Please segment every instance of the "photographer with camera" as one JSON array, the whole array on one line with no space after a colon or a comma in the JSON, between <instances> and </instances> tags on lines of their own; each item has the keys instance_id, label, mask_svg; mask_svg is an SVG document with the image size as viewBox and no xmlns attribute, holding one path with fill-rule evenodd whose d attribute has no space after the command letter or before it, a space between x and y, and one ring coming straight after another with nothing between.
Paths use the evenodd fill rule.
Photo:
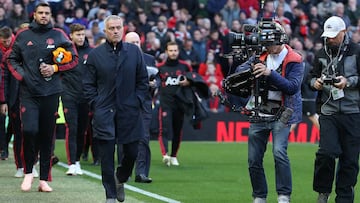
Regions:
<instances>
[{"instance_id":1,"label":"photographer with camera","mask_svg":"<svg viewBox=\"0 0 360 203\"><path fill-rule=\"evenodd\" d=\"M360 138L359 134L360 130L359 84L360 64L359 56L360 54L360 47L351 41L346 31L346 25L342 18L333 15L324 22L324 31L322 35L325 43L324 48L318 51L315 57L313 68L309 75L310 85L313 89L319 91L318 98L320 105L320 114L319 118L320 128L320 135L319 148L316 154L314 170L313 190L319 193L317 203L327 203L331 192L334 179L334 174L336 174L335 189L336 195L335 202L354 202L354 188L356 184L359 170L358 164L360 147ZM338 166L336 166L336 160L338 157Z\"/></svg>"},{"instance_id":2,"label":"photographer with camera","mask_svg":"<svg viewBox=\"0 0 360 203\"><path fill-rule=\"evenodd\" d=\"M292 192L292 181L290 164L287 152L289 134L291 125L300 122L302 118L301 99L301 85L304 68L302 62L301 56L293 50L290 46L286 45L288 38L283 27L278 23L272 21L260 22L257 31L260 35L258 42L261 47L267 50L262 53L258 53L258 57L250 57L247 62L237 67L237 73L245 68L251 69L252 74L255 78L255 83L260 83L261 88L256 89L257 85L252 89L252 93L246 108L256 114L250 120L248 147L248 162L250 178L253 190L254 203L266 203L268 189L263 164L263 160L270 134L272 132L273 147L272 149L275 162L276 188L279 203L286 203L290 202L290 196ZM260 90L260 94L255 93ZM261 97L256 99L257 96ZM255 101L255 105L252 105Z\"/></svg>"}]
</instances>

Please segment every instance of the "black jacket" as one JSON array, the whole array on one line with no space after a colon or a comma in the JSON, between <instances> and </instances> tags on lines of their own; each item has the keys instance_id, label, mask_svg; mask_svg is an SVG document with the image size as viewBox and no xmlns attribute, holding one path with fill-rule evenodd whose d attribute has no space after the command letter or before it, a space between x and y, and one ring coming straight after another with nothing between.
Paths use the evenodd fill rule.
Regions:
<instances>
[{"instance_id":1,"label":"black jacket","mask_svg":"<svg viewBox=\"0 0 360 203\"><path fill-rule=\"evenodd\" d=\"M78 62L77 52L74 46L62 30L55 28L49 23L48 25L42 26L33 21L28 28L18 31L8 59L8 68L17 80L21 81L20 89L23 96L47 96L62 92L62 87L59 73L54 73L50 81L45 80L39 71L40 59L43 59L46 64L55 64L52 59L52 52L59 47L63 47L64 48L72 53L72 61L62 65L58 64L58 71L65 71L74 68Z\"/></svg>"},{"instance_id":2,"label":"black jacket","mask_svg":"<svg viewBox=\"0 0 360 203\"><path fill-rule=\"evenodd\" d=\"M90 46L86 40L83 46L76 46L78 53L79 57L79 61L78 65L74 68L67 71L62 72L62 82L63 88L64 90L62 94L62 98L69 98L73 100L80 102L78 103L82 103L86 102L85 98L84 98L82 81L84 77L86 71L84 70L88 67L83 63L87 60L89 52L94 48Z\"/></svg>"},{"instance_id":3,"label":"black jacket","mask_svg":"<svg viewBox=\"0 0 360 203\"><path fill-rule=\"evenodd\" d=\"M86 75L83 81L85 96L93 112L93 123L94 137L104 140L110 140L118 138L119 143L124 144L136 141L143 137L144 133L142 118L141 113L144 109L144 104L146 96L149 92L148 85L148 77L145 62L140 50L136 45L120 42L115 48L111 43L107 42L97 47L90 52L86 63L87 67L86 71Z\"/></svg>"}]
</instances>

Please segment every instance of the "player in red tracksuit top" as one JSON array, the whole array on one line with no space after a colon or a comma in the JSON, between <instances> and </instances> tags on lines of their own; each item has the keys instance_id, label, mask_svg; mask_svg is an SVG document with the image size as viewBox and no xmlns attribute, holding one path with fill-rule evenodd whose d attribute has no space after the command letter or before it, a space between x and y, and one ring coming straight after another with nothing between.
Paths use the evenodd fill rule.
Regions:
<instances>
[{"instance_id":1,"label":"player in red tracksuit top","mask_svg":"<svg viewBox=\"0 0 360 203\"><path fill-rule=\"evenodd\" d=\"M21 191L30 191L31 189L33 180L32 169L35 162L35 156L40 152L40 178L38 190L44 192L51 192L52 188L48 185L47 181L51 181L51 157L58 106L58 99L61 92L63 91L59 72L69 70L75 67L78 62L77 52L74 46L63 31L52 26L51 21L51 8L49 4L45 2L40 2L35 9L33 22L30 23L29 27L18 31L10 53L7 60L9 70L16 79L20 81L20 107L23 138L23 155L25 176L21 186Z\"/></svg>"},{"instance_id":2,"label":"player in red tracksuit top","mask_svg":"<svg viewBox=\"0 0 360 203\"><path fill-rule=\"evenodd\" d=\"M161 78L160 93L160 119L159 117L160 126L159 141L164 163L168 166L173 165L178 166L177 153L180 145L182 129L184 118L184 111L181 107L181 103L176 98L176 94L180 87L189 88L190 83L185 76L186 72L191 72L192 68L186 63L178 59L179 53L179 46L174 42L169 42L166 47L165 51L168 57L164 63L158 65L160 78ZM171 153L168 155L168 140L172 138L172 146Z\"/></svg>"}]
</instances>

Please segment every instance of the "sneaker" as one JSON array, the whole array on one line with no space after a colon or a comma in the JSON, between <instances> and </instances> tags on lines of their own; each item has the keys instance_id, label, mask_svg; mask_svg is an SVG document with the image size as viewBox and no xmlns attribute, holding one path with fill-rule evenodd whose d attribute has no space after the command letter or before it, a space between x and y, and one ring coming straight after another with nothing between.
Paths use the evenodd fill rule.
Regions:
<instances>
[{"instance_id":1,"label":"sneaker","mask_svg":"<svg viewBox=\"0 0 360 203\"><path fill-rule=\"evenodd\" d=\"M72 176L70 175L75 176L76 174L76 165L75 164L71 164L69 167L67 173L66 171L66 175Z\"/></svg>"},{"instance_id":2,"label":"sneaker","mask_svg":"<svg viewBox=\"0 0 360 203\"><path fill-rule=\"evenodd\" d=\"M264 198L256 197L253 202L254 203L266 203L266 198Z\"/></svg>"},{"instance_id":3,"label":"sneaker","mask_svg":"<svg viewBox=\"0 0 360 203\"><path fill-rule=\"evenodd\" d=\"M165 165L170 166L170 156L166 155L163 155L163 160L162 160Z\"/></svg>"},{"instance_id":4,"label":"sneaker","mask_svg":"<svg viewBox=\"0 0 360 203\"><path fill-rule=\"evenodd\" d=\"M25 177L24 176L24 169L22 168L18 168L16 174L15 173L14 177L19 178Z\"/></svg>"},{"instance_id":5,"label":"sneaker","mask_svg":"<svg viewBox=\"0 0 360 203\"><path fill-rule=\"evenodd\" d=\"M284 195L278 195L278 203L289 203L290 201L290 196Z\"/></svg>"},{"instance_id":6,"label":"sneaker","mask_svg":"<svg viewBox=\"0 0 360 203\"><path fill-rule=\"evenodd\" d=\"M38 178L39 176L39 175L35 167L35 165L32 170L32 173L34 178Z\"/></svg>"},{"instance_id":7,"label":"sneaker","mask_svg":"<svg viewBox=\"0 0 360 203\"><path fill-rule=\"evenodd\" d=\"M327 193L319 193L317 201L317 203L327 203L329 199L329 195L331 194Z\"/></svg>"},{"instance_id":8,"label":"sneaker","mask_svg":"<svg viewBox=\"0 0 360 203\"><path fill-rule=\"evenodd\" d=\"M78 175L83 175L83 170L82 172L81 166L79 161L76 161L75 166L75 173Z\"/></svg>"},{"instance_id":9,"label":"sneaker","mask_svg":"<svg viewBox=\"0 0 360 203\"><path fill-rule=\"evenodd\" d=\"M171 157L170 160L171 165L178 166L180 165L176 157Z\"/></svg>"}]
</instances>

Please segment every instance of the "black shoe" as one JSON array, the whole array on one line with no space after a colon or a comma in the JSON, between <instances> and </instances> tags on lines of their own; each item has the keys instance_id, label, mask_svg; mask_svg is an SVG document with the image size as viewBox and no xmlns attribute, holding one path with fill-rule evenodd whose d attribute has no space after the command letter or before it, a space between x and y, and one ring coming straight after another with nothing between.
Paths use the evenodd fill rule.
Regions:
<instances>
[{"instance_id":1,"label":"black shoe","mask_svg":"<svg viewBox=\"0 0 360 203\"><path fill-rule=\"evenodd\" d=\"M119 202L124 202L125 199L124 184L119 182L118 177L117 179L116 171L114 175L116 187L116 197Z\"/></svg>"},{"instance_id":2,"label":"black shoe","mask_svg":"<svg viewBox=\"0 0 360 203\"><path fill-rule=\"evenodd\" d=\"M86 153L85 152L82 156L82 160L84 161L88 161L88 154Z\"/></svg>"},{"instance_id":3,"label":"black shoe","mask_svg":"<svg viewBox=\"0 0 360 203\"><path fill-rule=\"evenodd\" d=\"M54 156L51 157L51 158L52 163L51 161L52 165L53 166L59 162L59 158L58 157L54 155Z\"/></svg>"},{"instance_id":4,"label":"black shoe","mask_svg":"<svg viewBox=\"0 0 360 203\"><path fill-rule=\"evenodd\" d=\"M8 160L8 152L5 150L1 151L1 152L0 156L1 160Z\"/></svg>"},{"instance_id":5,"label":"black shoe","mask_svg":"<svg viewBox=\"0 0 360 203\"><path fill-rule=\"evenodd\" d=\"M100 165L100 161L98 160L94 160L93 165L95 166L99 166Z\"/></svg>"},{"instance_id":6,"label":"black shoe","mask_svg":"<svg viewBox=\"0 0 360 203\"><path fill-rule=\"evenodd\" d=\"M151 183L152 181L152 179L148 177L143 174L139 174L141 175L136 175L135 180L135 182L144 183Z\"/></svg>"}]
</instances>

